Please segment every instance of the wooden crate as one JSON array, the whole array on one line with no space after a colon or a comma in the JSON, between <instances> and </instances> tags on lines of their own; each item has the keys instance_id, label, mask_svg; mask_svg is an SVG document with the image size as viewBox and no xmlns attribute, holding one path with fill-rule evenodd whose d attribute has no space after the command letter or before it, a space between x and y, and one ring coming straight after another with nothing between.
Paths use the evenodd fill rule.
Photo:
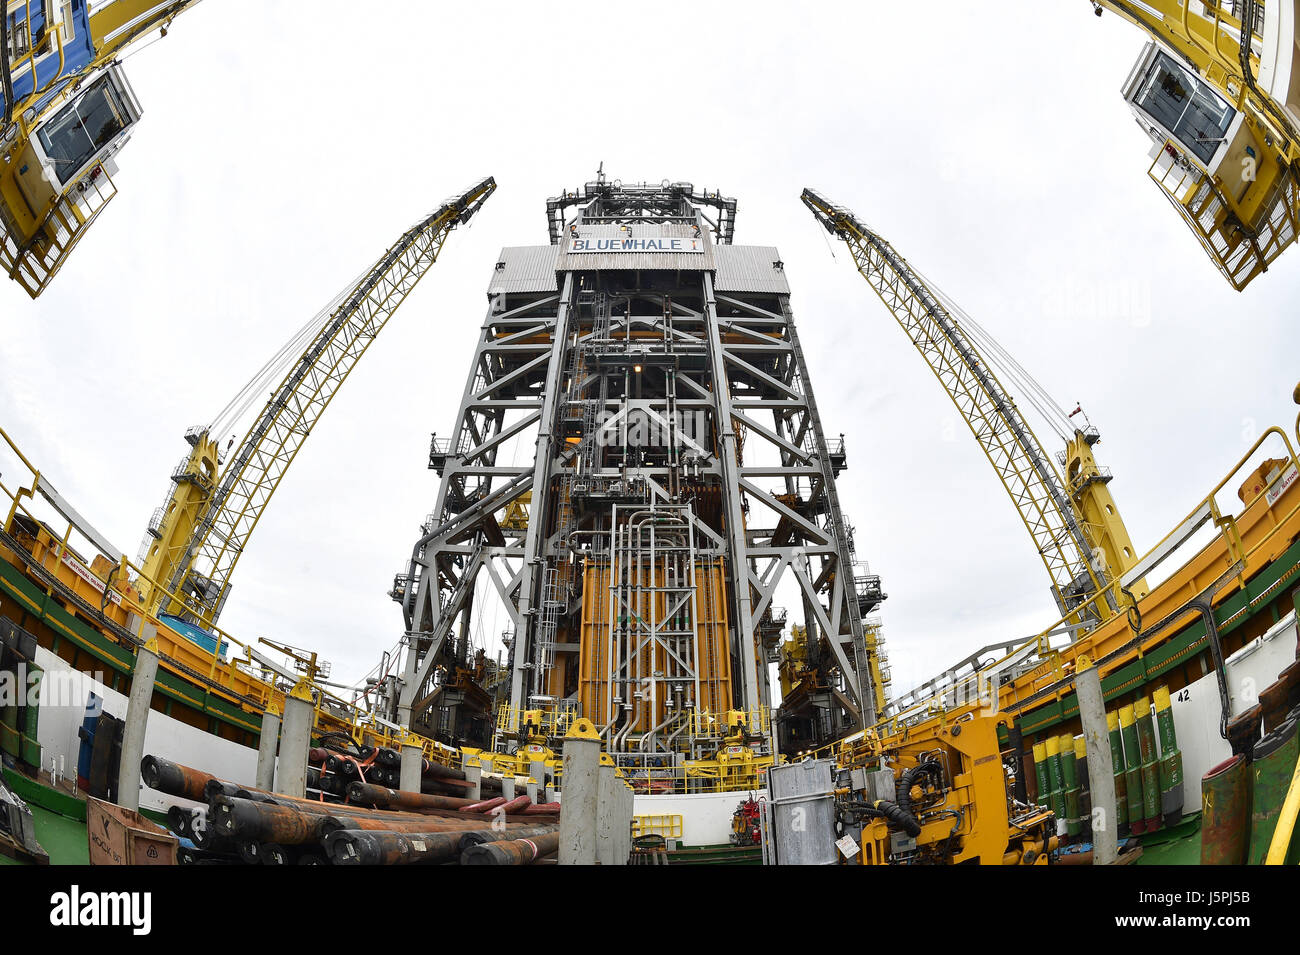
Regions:
<instances>
[{"instance_id":1,"label":"wooden crate","mask_svg":"<svg viewBox=\"0 0 1300 955\"><path fill-rule=\"evenodd\" d=\"M90 865L176 865L178 840L163 828L140 814L90 796L86 801Z\"/></svg>"}]
</instances>

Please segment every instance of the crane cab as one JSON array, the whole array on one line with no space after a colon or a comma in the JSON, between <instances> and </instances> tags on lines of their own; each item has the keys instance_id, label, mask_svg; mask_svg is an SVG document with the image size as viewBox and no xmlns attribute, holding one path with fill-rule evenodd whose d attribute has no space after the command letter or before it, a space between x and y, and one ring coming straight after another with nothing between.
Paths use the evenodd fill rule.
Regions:
<instances>
[{"instance_id":1,"label":"crane cab","mask_svg":"<svg viewBox=\"0 0 1300 955\"><path fill-rule=\"evenodd\" d=\"M1196 69L1161 45L1151 42L1144 48L1121 90L1138 123L1152 140L1150 173L1230 283L1239 290L1266 268L1297 236L1296 210L1300 200L1289 157L1284 154L1275 121L1247 105L1239 80L1225 80L1216 73ZM1295 53L1294 29L1287 29L1288 43L1278 45L1270 59L1272 83L1282 83L1277 71L1290 68L1287 57ZM1275 33L1285 25L1278 22L1280 8L1289 4L1269 4ZM1259 75L1264 76L1263 58Z\"/></svg>"},{"instance_id":2,"label":"crane cab","mask_svg":"<svg viewBox=\"0 0 1300 955\"><path fill-rule=\"evenodd\" d=\"M84 230L116 193L111 180L115 167L113 158L128 140L142 113L138 101L121 69L112 64L77 84L75 93L49 95L24 111L21 124L27 127L7 145L0 168L0 224L5 227L0 262L34 297L46 286Z\"/></svg>"}]
</instances>

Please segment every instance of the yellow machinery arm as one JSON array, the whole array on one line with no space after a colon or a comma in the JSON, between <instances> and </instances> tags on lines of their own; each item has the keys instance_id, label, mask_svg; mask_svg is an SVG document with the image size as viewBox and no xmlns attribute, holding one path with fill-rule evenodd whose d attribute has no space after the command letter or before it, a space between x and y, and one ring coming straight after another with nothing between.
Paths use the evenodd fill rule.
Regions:
<instances>
[{"instance_id":1,"label":"yellow machinery arm","mask_svg":"<svg viewBox=\"0 0 1300 955\"><path fill-rule=\"evenodd\" d=\"M146 581L166 586L146 596L151 608L184 616L204 627L216 622L227 596L232 572L266 506L303 442L362 355L438 256L449 232L472 216L497 187L490 176L445 203L402 236L342 298L286 374L218 477L219 452L207 429L194 429L186 437L194 447L188 461L172 476L177 488L149 526L155 540L143 565Z\"/></svg>"},{"instance_id":2,"label":"yellow machinery arm","mask_svg":"<svg viewBox=\"0 0 1300 955\"><path fill-rule=\"evenodd\" d=\"M863 225L853 214L810 189L803 190L802 200L822 225L847 245L857 268L897 320L947 392L980 445L1016 507L1051 578L1053 594L1063 615L1099 592L1119 571L1098 555L1051 459L972 341L927 284L886 240ZM1115 611L1104 601L1096 601L1097 612L1103 620Z\"/></svg>"},{"instance_id":3,"label":"yellow machinery arm","mask_svg":"<svg viewBox=\"0 0 1300 955\"><path fill-rule=\"evenodd\" d=\"M112 0L108 2L92 3L89 16L91 36L95 46L97 62L105 62L117 56L125 47L156 30L161 30L164 36L174 17L197 4L200 0Z\"/></svg>"},{"instance_id":4,"label":"yellow machinery arm","mask_svg":"<svg viewBox=\"0 0 1300 955\"><path fill-rule=\"evenodd\" d=\"M35 299L43 292L97 216L117 194L112 181L114 159L140 119L141 109L117 59L132 44L160 29L164 35L172 20L200 0L0 0L0 163L0 267Z\"/></svg>"},{"instance_id":5,"label":"yellow machinery arm","mask_svg":"<svg viewBox=\"0 0 1300 955\"><path fill-rule=\"evenodd\" d=\"M1137 62L1123 90L1136 118L1156 143L1150 173L1232 286L1240 291L1296 239L1300 210L1300 63L1297 47L1297 10L1294 0L1140 0L1089 0L1098 16L1108 9L1144 30L1153 41Z\"/></svg>"}]
</instances>

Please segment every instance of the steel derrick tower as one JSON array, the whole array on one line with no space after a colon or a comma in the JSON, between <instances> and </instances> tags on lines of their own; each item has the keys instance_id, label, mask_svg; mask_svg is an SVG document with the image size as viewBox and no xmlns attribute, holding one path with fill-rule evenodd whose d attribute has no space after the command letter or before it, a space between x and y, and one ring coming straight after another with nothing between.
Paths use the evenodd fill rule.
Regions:
<instances>
[{"instance_id":1,"label":"steel derrick tower","mask_svg":"<svg viewBox=\"0 0 1300 955\"><path fill-rule=\"evenodd\" d=\"M770 756L772 695L767 676L788 617L773 596L797 592L821 681L800 705L824 712L815 735L823 738L876 717L863 617L883 600L877 578L856 572L852 533L841 512L834 481L846 464L842 439L830 443L823 432L789 302L790 289L776 248L733 245L736 201L686 183L626 184L603 177L547 202L549 245L504 247L488 281L488 306L450 436L432 436L429 465L442 477L435 506L392 593L406 617L405 659L395 698L398 723L445 729L470 702L451 674L464 671L476 600L498 599L506 610L508 661L479 688L497 693L496 739L557 731L576 715L591 719L610 751L630 760L673 753L679 761L715 757L725 741Z\"/></svg>"}]
</instances>

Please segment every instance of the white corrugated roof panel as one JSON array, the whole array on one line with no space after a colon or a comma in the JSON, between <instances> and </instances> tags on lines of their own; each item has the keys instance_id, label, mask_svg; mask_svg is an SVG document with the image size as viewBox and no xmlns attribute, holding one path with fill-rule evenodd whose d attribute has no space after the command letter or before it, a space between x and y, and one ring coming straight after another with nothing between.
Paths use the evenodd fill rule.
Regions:
<instances>
[{"instance_id":1,"label":"white corrugated roof panel","mask_svg":"<svg viewBox=\"0 0 1300 955\"><path fill-rule=\"evenodd\" d=\"M488 289L489 296L501 293L541 293L558 291L556 276L556 247L551 245L521 247L507 247L502 249Z\"/></svg>"},{"instance_id":2,"label":"white corrugated roof panel","mask_svg":"<svg viewBox=\"0 0 1300 955\"><path fill-rule=\"evenodd\" d=\"M790 289L782 266L778 267L780 256L776 247L721 245L714 250L716 267L714 286L716 291L723 292L773 294L790 294Z\"/></svg>"}]
</instances>

